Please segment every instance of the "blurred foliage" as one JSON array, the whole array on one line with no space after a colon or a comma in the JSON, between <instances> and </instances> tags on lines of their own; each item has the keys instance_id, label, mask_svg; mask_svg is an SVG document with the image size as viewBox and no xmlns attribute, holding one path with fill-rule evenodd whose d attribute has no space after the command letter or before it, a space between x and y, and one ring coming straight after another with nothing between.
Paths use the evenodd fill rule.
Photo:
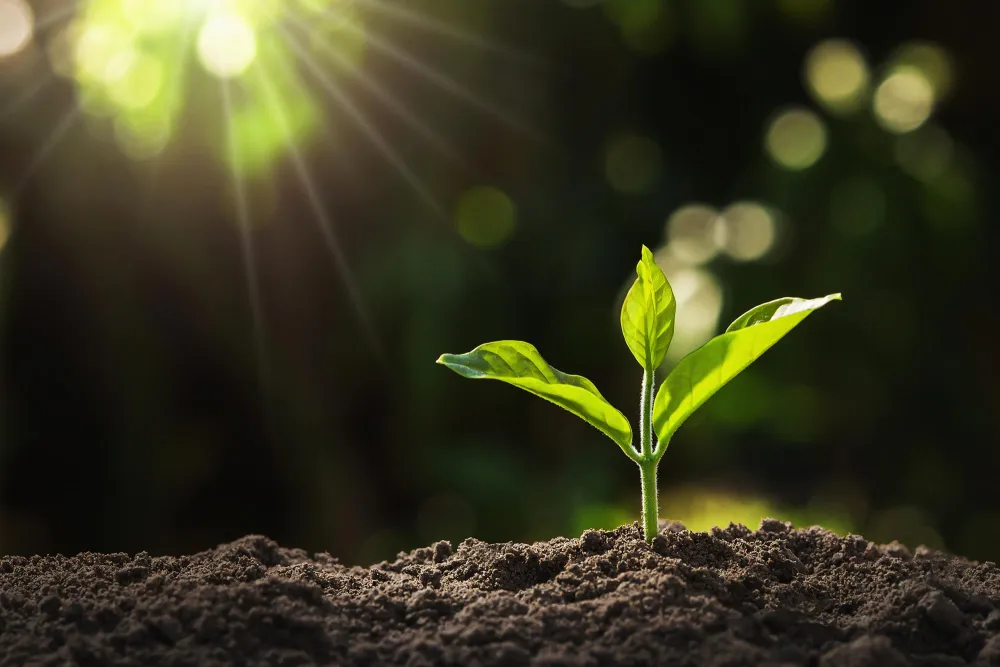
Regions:
<instances>
[{"instance_id":1,"label":"blurred foliage","mask_svg":"<svg viewBox=\"0 0 1000 667\"><path fill-rule=\"evenodd\" d=\"M130 0L0 0L0 551L192 551L252 532L367 563L437 539L534 540L639 519L638 471L599 433L556 408L501 386L469 387L433 363L438 354L501 338L530 339L556 368L588 377L621 409L635 404L641 374L620 338L617 317L640 244L652 246L678 297L676 350L693 348L752 305L779 296L844 292L844 304L801 328L697 412L676 435L661 467L661 515L701 529L768 516L992 559L1000 558L1000 507L993 480L1000 463L1000 356L995 347L997 115L1000 110L993 30L1000 6L959 7L925 0L879 12L860 0L300 0L235 0L204 5Z\"/></svg>"}]
</instances>

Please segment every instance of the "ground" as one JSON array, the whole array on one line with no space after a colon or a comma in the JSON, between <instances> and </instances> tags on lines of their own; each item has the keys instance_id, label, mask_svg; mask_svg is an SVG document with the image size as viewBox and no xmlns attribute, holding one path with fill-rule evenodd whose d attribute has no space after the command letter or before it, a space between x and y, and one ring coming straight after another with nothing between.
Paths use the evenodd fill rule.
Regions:
<instances>
[{"instance_id":1,"label":"ground","mask_svg":"<svg viewBox=\"0 0 1000 667\"><path fill-rule=\"evenodd\" d=\"M169 665L173 667L227 665L535 665L539 666L654 665L738 665L901 666L1000 665L1000 571L994 563L979 564L919 547L912 553L900 544L876 545L859 536L840 537L819 527L801 530L766 519L756 532L741 526L699 534L665 521L652 546L643 541L637 524L529 545L465 540L456 547L442 541L368 568L344 567L332 556L282 548L263 536L250 536L196 555L152 557L144 553L17 557L0 559L0 665Z\"/></svg>"}]
</instances>

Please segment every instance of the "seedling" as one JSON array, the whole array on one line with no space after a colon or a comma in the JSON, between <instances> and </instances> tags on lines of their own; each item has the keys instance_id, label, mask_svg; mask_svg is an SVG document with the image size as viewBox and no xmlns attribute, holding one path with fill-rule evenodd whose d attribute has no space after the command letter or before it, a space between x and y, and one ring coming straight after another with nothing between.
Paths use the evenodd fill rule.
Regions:
<instances>
[{"instance_id":1,"label":"seedling","mask_svg":"<svg viewBox=\"0 0 1000 667\"><path fill-rule=\"evenodd\" d=\"M646 542L652 542L658 527L657 468L676 429L701 405L810 314L831 301L841 299L840 293L810 300L785 297L756 306L736 319L724 332L681 359L654 394L655 372L663 362L674 333L676 304L672 289L649 249L643 246L635 281L626 296L621 313L621 328L627 345L643 369L639 423L640 443L635 446L630 421L601 395L592 382L580 376L566 374L550 366L530 343L508 340L486 343L463 355L444 354L436 361L467 378L500 380L541 397L577 415L615 441L640 470L643 530Z\"/></svg>"}]
</instances>

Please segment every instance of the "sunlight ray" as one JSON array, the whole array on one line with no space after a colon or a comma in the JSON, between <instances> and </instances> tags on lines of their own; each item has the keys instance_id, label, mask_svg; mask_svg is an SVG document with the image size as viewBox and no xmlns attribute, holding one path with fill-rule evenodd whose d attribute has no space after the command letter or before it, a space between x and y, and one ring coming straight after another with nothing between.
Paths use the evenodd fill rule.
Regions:
<instances>
[{"instance_id":1,"label":"sunlight ray","mask_svg":"<svg viewBox=\"0 0 1000 667\"><path fill-rule=\"evenodd\" d=\"M311 209L326 244L334 259L335 266L345 287L362 329L363 335L385 371L390 369L389 361L354 275L335 232L333 222L323 203L318 189L301 152L293 140L293 134L291 124L283 107L277 90L271 78L262 65L258 62L253 65L253 74L259 78L271 109L287 138L294 169L308 200Z\"/></svg>"},{"instance_id":2,"label":"sunlight ray","mask_svg":"<svg viewBox=\"0 0 1000 667\"><path fill-rule=\"evenodd\" d=\"M391 44L384 39L340 17L333 17L349 30L363 34L371 46L449 94L463 101L515 130L536 138L543 138L542 134L522 121L514 118L499 110L498 105L482 98L445 74L424 63L407 51Z\"/></svg>"},{"instance_id":3,"label":"sunlight ray","mask_svg":"<svg viewBox=\"0 0 1000 667\"><path fill-rule=\"evenodd\" d=\"M196 36L196 25L192 22L188 22L184 26L180 35L177 41L176 49L173 55L177 62L185 62L185 53L188 53L191 48ZM159 160L152 162L150 190L158 180L162 162ZM177 90L183 83L183 73L179 73L171 82L175 95ZM151 193L147 191L147 199Z\"/></svg>"},{"instance_id":4,"label":"sunlight ray","mask_svg":"<svg viewBox=\"0 0 1000 667\"><path fill-rule=\"evenodd\" d=\"M0 122L15 114L23 107L32 101L39 93L56 79L55 75L48 71L27 87L16 97L5 105L0 110Z\"/></svg>"},{"instance_id":5,"label":"sunlight ray","mask_svg":"<svg viewBox=\"0 0 1000 667\"><path fill-rule=\"evenodd\" d=\"M231 83L226 78L220 81L222 89L223 107L227 136L227 146L235 196L246 284L252 313L259 387L265 400L270 396L270 377L266 351L266 336L264 323L262 302L254 254L250 214L245 180L238 167L241 157L232 122L233 110Z\"/></svg>"},{"instance_id":6,"label":"sunlight ray","mask_svg":"<svg viewBox=\"0 0 1000 667\"><path fill-rule=\"evenodd\" d=\"M46 14L35 19L34 30L36 34L40 33L56 24L69 19L75 16L78 8L76 2L67 2L67 4L59 7Z\"/></svg>"},{"instance_id":7,"label":"sunlight ray","mask_svg":"<svg viewBox=\"0 0 1000 667\"><path fill-rule=\"evenodd\" d=\"M366 10L386 15L401 22L454 40L523 63L547 68L549 64L540 57L522 52L510 46L472 34L447 22L383 0L357 0Z\"/></svg>"},{"instance_id":8,"label":"sunlight ray","mask_svg":"<svg viewBox=\"0 0 1000 667\"><path fill-rule=\"evenodd\" d=\"M349 75L371 93L391 111L430 144L445 157L454 163L465 165L464 161L450 144L449 144L426 123L405 106L396 96L377 81L367 76L348 61L346 57L335 48L322 40L318 44L326 55L332 59L341 71ZM307 31L309 26L292 14L290 20L303 31Z\"/></svg>"},{"instance_id":9,"label":"sunlight ray","mask_svg":"<svg viewBox=\"0 0 1000 667\"><path fill-rule=\"evenodd\" d=\"M400 174L417 193L439 215L446 217L443 207L438 203L409 166L387 142L382 134L362 113L337 84L322 69L284 28L280 28L285 42L299 57L334 100L351 118L383 156Z\"/></svg>"},{"instance_id":10,"label":"sunlight ray","mask_svg":"<svg viewBox=\"0 0 1000 667\"><path fill-rule=\"evenodd\" d=\"M34 174L69 132L71 128L78 119L82 111L80 104L76 103L65 113L61 117L47 138L36 152L28 165L22 173L20 178L14 189L15 193L20 193L27 185Z\"/></svg>"}]
</instances>

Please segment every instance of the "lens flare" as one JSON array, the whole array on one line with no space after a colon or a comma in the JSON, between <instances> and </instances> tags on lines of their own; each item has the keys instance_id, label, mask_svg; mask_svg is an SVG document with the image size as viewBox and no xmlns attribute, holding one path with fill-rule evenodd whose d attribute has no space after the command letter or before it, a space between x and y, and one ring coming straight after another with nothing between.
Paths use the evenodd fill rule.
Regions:
<instances>
[{"instance_id":1,"label":"lens flare","mask_svg":"<svg viewBox=\"0 0 1000 667\"><path fill-rule=\"evenodd\" d=\"M827 131L821 119L811 110L800 108L794 108L782 112L773 118L765 138L765 145L768 153L775 162L786 169L794 171L804 170L812 166L821 158L827 147Z\"/></svg>"},{"instance_id":2,"label":"lens flare","mask_svg":"<svg viewBox=\"0 0 1000 667\"><path fill-rule=\"evenodd\" d=\"M0 59L14 55L20 52L31 42L34 32L34 17L30 6L23 0L0 0Z\"/></svg>"},{"instance_id":3,"label":"lens flare","mask_svg":"<svg viewBox=\"0 0 1000 667\"><path fill-rule=\"evenodd\" d=\"M246 19L237 14L222 14L208 19L200 29L197 45L200 62L207 71L221 79L226 79L236 77L244 73L254 60L257 54L257 40L253 29Z\"/></svg>"}]
</instances>

